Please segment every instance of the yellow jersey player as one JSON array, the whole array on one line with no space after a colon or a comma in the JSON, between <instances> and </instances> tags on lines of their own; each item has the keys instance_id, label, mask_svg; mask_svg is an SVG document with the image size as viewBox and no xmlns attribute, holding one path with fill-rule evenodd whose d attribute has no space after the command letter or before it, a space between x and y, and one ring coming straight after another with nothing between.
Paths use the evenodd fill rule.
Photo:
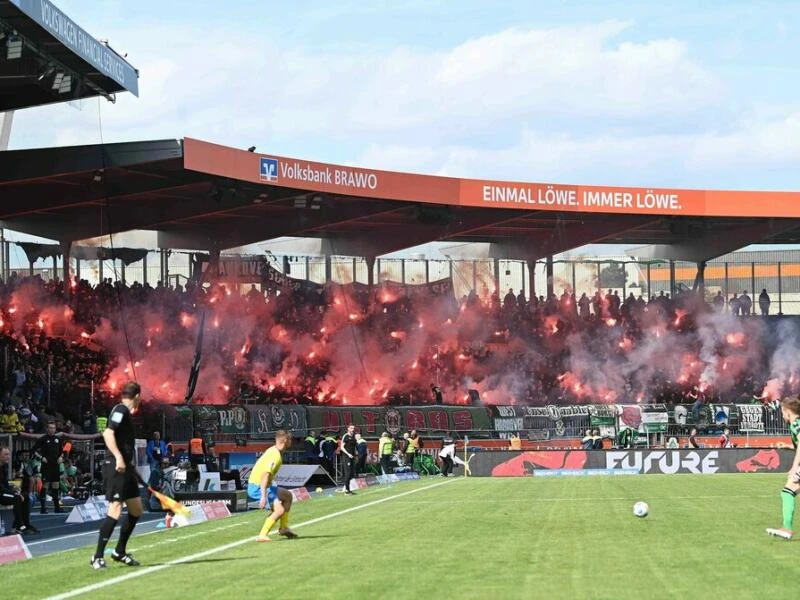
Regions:
<instances>
[{"instance_id":1,"label":"yellow jersey player","mask_svg":"<svg viewBox=\"0 0 800 600\"><path fill-rule=\"evenodd\" d=\"M278 430L276 434L275 445L266 450L264 454L258 459L251 472L248 482L248 497L259 502L259 508L270 511L256 540L260 542L270 542L269 532L276 522L280 521L279 534L291 539L298 537L288 526L289 513L291 508L293 497L289 491L283 488L278 488L274 481L282 465L282 452L291 446L291 436L284 430Z\"/></svg>"},{"instance_id":2,"label":"yellow jersey player","mask_svg":"<svg viewBox=\"0 0 800 600\"><path fill-rule=\"evenodd\" d=\"M793 518L797 493L800 489L800 447L797 440L800 435L800 398L789 398L781 400L781 410L783 418L788 425L793 445L796 451L793 462L788 474L785 486L781 492L782 506L782 527L778 529L766 529L769 535L791 540L793 536Z\"/></svg>"}]
</instances>

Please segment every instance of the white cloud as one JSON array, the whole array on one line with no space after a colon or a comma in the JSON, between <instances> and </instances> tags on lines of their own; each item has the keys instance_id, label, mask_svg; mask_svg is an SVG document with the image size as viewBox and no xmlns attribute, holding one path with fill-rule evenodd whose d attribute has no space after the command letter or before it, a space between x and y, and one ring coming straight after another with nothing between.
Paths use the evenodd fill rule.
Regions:
<instances>
[{"instance_id":1,"label":"white cloud","mask_svg":"<svg viewBox=\"0 0 800 600\"><path fill-rule=\"evenodd\" d=\"M497 150L465 145L434 148L425 146L373 145L356 162L374 167L435 173L439 175L615 185L674 186L721 188L730 186L755 187L748 183L767 173L779 175L758 188L783 188L800 186L800 177L795 166L800 160L800 112L782 119L741 123L736 129L723 133L640 135L601 134L588 136L543 133L527 130L513 143Z\"/></svg>"},{"instance_id":2,"label":"white cloud","mask_svg":"<svg viewBox=\"0 0 800 600\"><path fill-rule=\"evenodd\" d=\"M355 53L316 54L218 30L183 31L167 28L128 32L127 39L142 40L140 48L127 48L141 72L141 99L122 94L117 105L102 110L106 141L190 135L243 145L280 136L321 136L356 141L388 143L424 139L444 141L491 128L499 138L518 135L520 121L542 123L563 117L588 119L669 118L715 104L723 90L720 81L690 57L686 44L672 38L641 43L618 41L632 25L614 21L587 26L544 29L512 29L473 39L442 52L400 47L386 54ZM97 135L96 110L88 106L81 114L61 106L22 112L12 143L21 147L29 140L41 144L95 142ZM45 110L48 129L40 126Z\"/></svg>"},{"instance_id":3,"label":"white cloud","mask_svg":"<svg viewBox=\"0 0 800 600\"><path fill-rule=\"evenodd\" d=\"M631 41L635 26L629 22L611 21L589 25L535 29L514 28L474 38L442 51L401 46L385 53L370 53L362 47L319 54L212 27L183 30L165 26L126 32L126 39L142 41L140 47L126 47L141 73L141 99L122 93L116 106L101 108L105 142L192 136L241 147L256 144L260 149L315 158L393 169L466 176L588 183L729 187L749 183L768 173L777 187L800 184L793 165L800 157L800 116L784 106L778 113L741 116L732 109L743 100L731 97L722 79L694 58L687 43L673 38ZM99 137L96 105L89 103L82 112L58 105L18 113L12 138L12 146L95 143Z\"/></svg>"}]
</instances>

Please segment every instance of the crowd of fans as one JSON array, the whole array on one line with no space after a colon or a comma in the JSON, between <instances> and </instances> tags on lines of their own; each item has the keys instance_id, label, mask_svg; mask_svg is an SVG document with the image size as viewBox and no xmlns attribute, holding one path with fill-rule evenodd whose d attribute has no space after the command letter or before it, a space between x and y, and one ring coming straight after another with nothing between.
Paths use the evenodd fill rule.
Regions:
<instances>
[{"instance_id":1,"label":"crowd of fans","mask_svg":"<svg viewBox=\"0 0 800 600\"><path fill-rule=\"evenodd\" d=\"M484 288L457 299L451 294L407 293L410 288L377 286L371 294L366 286L252 287L242 294L235 286L186 284L175 288L105 281L93 288L85 281L75 282L67 295L62 282L14 276L0 285L2 312L0 359L5 366L0 431L42 432L45 422L55 420L60 431L79 433L92 431L83 416L115 394L115 373L130 376L130 362L183 348L193 355L199 322L204 322L203 354L219 365L223 384L212 390L224 401L340 403L335 382L341 371L337 349L347 329L355 332L347 342L361 347L350 369L372 378L372 360L390 360L390 376L383 372L377 389L349 403L470 403L469 389L478 388L484 401L496 403L642 402L634 372L609 395L597 398L598 390L564 383L564 375L574 368L576 342L592 356L609 364L622 360L657 329L688 336L696 332L700 318L715 311L747 316L755 312L747 291L726 301L720 295L709 301L691 292L622 298L616 291L529 298L510 289L504 296ZM702 388L696 380L679 381L656 369L649 378L646 401L694 402L701 393L712 397L714 390ZM759 395L769 375L766 350L762 361L739 373L725 392L732 401ZM144 381L146 393L158 400L181 401L183 392L166 399ZM170 366L185 382L190 360ZM763 315L769 313L769 296L763 291L757 303ZM307 339L301 353L294 342ZM411 336L415 338L413 354L408 351ZM136 377L144 378L148 370L142 367ZM504 394L493 396L493 389L501 387ZM210 390L198 389L201 400Z\"/></svg>"}]
</instances>

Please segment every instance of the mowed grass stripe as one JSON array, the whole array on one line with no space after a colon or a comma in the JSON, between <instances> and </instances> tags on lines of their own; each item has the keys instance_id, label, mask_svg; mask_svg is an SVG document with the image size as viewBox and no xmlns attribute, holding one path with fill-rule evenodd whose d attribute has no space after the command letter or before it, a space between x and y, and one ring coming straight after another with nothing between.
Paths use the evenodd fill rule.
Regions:
<instances>
[{"instance_id":1,"label":"mowed grass stripe","mask_svg":"<svg viewBox=\"0 0 800 600\"><path fill-rule=\"evenodd\" d=\"M127 573L134 570L110 562L107 572L96 573L89 568L88 563L97 537L88 536L87 545L78 549L45 556L22 562L0 566L4 593L14 594L14 598L40 598L63 592L68 584L73 588ZM255 537L265 515L258 510L235 514L224 523L245 523L245 525L220 532L207 533L224 522L216 521L184 528L165 530L150 533L145 537L134 534L130 543L131 549L171 538L177 538L178 542L166 544L154 551L146 550L137 556L145 566L162 564L189 554L241 539L243 531L252 531ZM430 485L430 481L399 483L395 485L370 488L355 497L345 497L339 494L316 497L311 501L296 504L293 508L293 523L311 519L397 493ZM112 539L108 548L113 548L117 539ZM194 537L182 543L183 537Z\"/></svg>"},{"instance_id":2,"label":"mowed grass stripe","mask_svg":"<svg viewBox=\"0 0 800 600\"><path fill-rule=\"evenodd\" d=\"M547 480L521 479L470 479L461 484L427 491L422 507L408 498L312 526L299 541L263 547L243 545L222 553L218 564L187 564L167 573L156 573L148 585L153 594L164 586L206 581L203 594L209 598L228 598L233 594L268 588L276 596L329 598L350 597L391 598L399 593L438 598L641 598L643 594L655 598L693 598L721 594L727 598L747 598L790 585L792 577L781 557L794 554L793 545L769 539L762 532L780 516L777 492L783 482L781 478L738 476L680 476ZM632 502L641 499L651 503L651 516L640 520L631 515ZM765 561L772 563L764 573L760 565ZM761 586L762 577L770 577L768 586Z\"/></svg>"},{"instance_id":3,"label":"mowed grass stripe","mask_svg":"<svg viewBox=\"0 0 800 600\"><path fill-rule=\"evenodd\" d=\"M200 593L206 598L225 598L267 590L272 596L329 598L350 597L389 598L399 594L441 598L637 598L687 598L721 596L727 598L778 597L792 587L799 545L767 538L763 528L779 524L782 474L754 477L749 475L604 477L557 479L470 479L371 507L314 523L301 530L301 540L238 545L191 562L185 562L108 590L126 590L137 595L164 595L166 590ZM319 508L328 514L348 505L343 497L301 504L293 522L308 520ZM242 528L214 533L207 539L189 540L193 550L224 545L241 537ZM177 543L142 553L143 559L174 560ZM644 520L630 514L636 500L649 501L652 513ZM85 551L71 567L73 576L80 575L88 556ZM260 513L237 518L247 519L255 532L262 519ZM31 578L41 583L48 579L32 570Z\"/></svg>"}]
</instances>

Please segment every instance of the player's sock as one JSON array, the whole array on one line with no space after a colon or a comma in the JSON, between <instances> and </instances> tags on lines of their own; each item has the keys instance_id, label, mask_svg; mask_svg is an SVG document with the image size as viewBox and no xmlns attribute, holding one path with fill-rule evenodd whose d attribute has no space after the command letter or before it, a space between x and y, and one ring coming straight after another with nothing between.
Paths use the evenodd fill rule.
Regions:
<instances>
[{"instance_id":1,"label":"player's sock","mask_svg":"<svg viewBox=\"0 0 800 600\"><path fill-rule=\"evenodd\" d=\"M107 515L100 528L97 546L95 554L95 558L103 558L106 546L118 521L118 520L108 516Z\"/></svg>"},{"instance_id":2,"label":"player's sock","mask_svg":"<svg viewBox=\"0 0 800 600\"><path fill-rule=\"evenodd\" d=\"M276 520L270 515L265 521L263 526L260 532L260 537L267 537L270 531L275 524Z\"/></svg>"},{"instance_id":3,"label":"player's sock","mask_svg":"<svg viewBox=\"0 0 800 600\"><path fill-rule=\"evenodd\" d=\"M289 514L288 512L284 512L284 513L280 518L280 530L284 530L288 529L289 518Z\"/></svg>"},{"instance_id":4,"label":"player's sock","mask_svg":"<svg viewBox=\"0 0 800 600\"><path fill-rule=\"evenodd\" d=\"M129 513L126 520L121 528L119 540L115 550L118 555L124 555L126 552L126 546L128 541L139 518L130 514Z\"/></svg>"},{"instance_id":5,"label":"player's sock","mask_svg":"<svg viewBox=\"0 0 800 600\"><path fill-rule=\"evenodd\" d=\"M783 529L792 530L793 518L796 500L796 492L788 488L784 488L781 492L783 521Z\"/></svg>"}]
</instances>

